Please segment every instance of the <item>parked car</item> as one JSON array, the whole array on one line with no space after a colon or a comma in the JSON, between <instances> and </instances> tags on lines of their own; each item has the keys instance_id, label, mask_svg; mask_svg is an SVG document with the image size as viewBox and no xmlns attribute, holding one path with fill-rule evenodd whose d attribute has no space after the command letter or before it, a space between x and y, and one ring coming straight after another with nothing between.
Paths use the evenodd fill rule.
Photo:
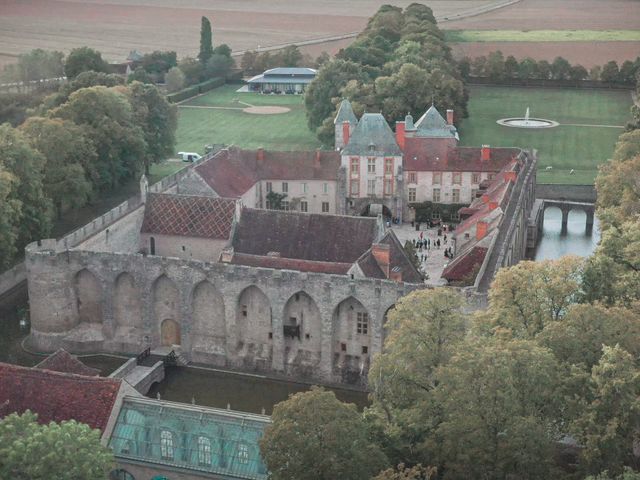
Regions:
<instances>
[{"instance_id":1,"label":"parked car","mask_svg":"<svg viewBox=\"0 0 640 480\"><path fill-rule=\"evenodd\" d=\"M189 152L178 152L178 156L182 159L183 162L193 162L198 160L202 158L200 154Z\"/></svg>"}]
</instances>

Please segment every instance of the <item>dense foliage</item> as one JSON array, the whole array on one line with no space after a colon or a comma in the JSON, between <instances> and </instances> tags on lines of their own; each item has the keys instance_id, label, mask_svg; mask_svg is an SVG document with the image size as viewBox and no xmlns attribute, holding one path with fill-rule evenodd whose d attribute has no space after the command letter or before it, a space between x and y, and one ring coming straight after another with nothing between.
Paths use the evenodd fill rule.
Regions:
<instances>
[{"instance_id":1,"label":"dense foliage","mask_svg":"<svg viewBox=\"0 0 640 480\"><path fill-rule=\"evenodd\" d=\"M467 115L467 94L460 73L430 8L419 4L411 4L403 10L389 5L382 6L374 16L370 18L367 26L351 45L339 52L335 59L325 62L320 69L316 78L309 86L305 96L308 124L311 130L316 132L323 143L330 144L333 137L333 119L340 98L349 98L357 114L367 111L382 112L388 121L393 122L402 118L409 113L420 115L434 102L442 110L451 108L456 111L458 121Z\"/></svg>"}]
</instances>

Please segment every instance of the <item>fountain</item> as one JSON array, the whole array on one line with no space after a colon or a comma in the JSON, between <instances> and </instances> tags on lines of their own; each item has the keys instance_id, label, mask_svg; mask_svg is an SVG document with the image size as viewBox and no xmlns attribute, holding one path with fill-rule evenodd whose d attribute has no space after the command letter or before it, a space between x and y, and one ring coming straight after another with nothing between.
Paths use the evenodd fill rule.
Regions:
<instances>
[{"instance_id":1,"label":"fountain","mask_svg":"<svg viewBox=\"0 0 640 480\"><path fill-rule=\"evenodd\" d=\"M507 118L498 120L497 123L504 126L519 128L531 128L535 129L557 127L559 123L551 120L536 118L530 118L530 108L527 107L524 117Z\"/></svg>"}]
</instances>

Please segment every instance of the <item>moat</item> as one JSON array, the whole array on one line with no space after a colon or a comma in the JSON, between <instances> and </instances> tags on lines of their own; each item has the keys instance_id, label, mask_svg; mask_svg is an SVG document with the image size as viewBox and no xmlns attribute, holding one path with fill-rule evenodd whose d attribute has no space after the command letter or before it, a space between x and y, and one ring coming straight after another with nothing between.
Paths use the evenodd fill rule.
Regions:
<instances>
[{"instance_id":1,"label":"moat","mask_svg":"<svg viewBox=\"0 0 640 480\"><path fill-rule=\"evenodd\" d=\"M294 393L307 390L309 385L253 375L244 375L212 369L168 367L165 381L152 387L149 396L156 397L158 393L164 399L210 406L259 413L271 413L273 406ZM553 207L546 210L543 233L536 251L535 260L553 259L568 254L587 256L593 252L600 237L597 220L592 235L586 235L584 212L575 211L570 213L566 235L561 233L561 212ZM20 326L20 319L24 318L27 307L26 287L0 301L0 361L29 366L39 363L45 357L28 353L22 348L21 343L28 333L28 325ZM127 357L99 355L82 356L83 363L101 370L101 375L108 375L125 362ZM361 409L367 404L367 393L345 389L333 389L340 400L354 403Z\"/></svg>"}]
</instances>

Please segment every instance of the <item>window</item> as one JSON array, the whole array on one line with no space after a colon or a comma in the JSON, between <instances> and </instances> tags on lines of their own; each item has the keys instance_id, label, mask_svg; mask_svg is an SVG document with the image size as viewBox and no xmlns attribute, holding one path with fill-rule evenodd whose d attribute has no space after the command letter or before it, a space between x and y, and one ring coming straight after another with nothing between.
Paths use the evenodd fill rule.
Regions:
<instances>
[{"instance_id":1,"label":"window","mask_svg":"<svg viewBox=\"0 0 640 480\"><path fill-rule=\"evenodd\" d=\"M412 187L411 186L408 190L408 201L411 203L416 202L416 188Z\"/></svg>"},{"instance_id":2,"label":"window","mask_svg":"<svg viewBox=\"0 0 640 480\"><path fill-rule=\"evenodd\" d=\"M166 460L174 460L174 453L173 436L171 432L167 430L161 430L161 457Z\"/></svg>"},{"instance_id":3,"label":"window","mask_svg":"<svg viewBox=\"0 0 640 480\"><path fill-rule=\"evenodd\" d=\"M392 179L386 178L385 178L383 183L384 195L392 195L393 191L393 186Z\"/></svg>"},{"instance_id":4,"label":"window","mask_svg":"<svg viewBox=\"0 0 640 480\"><path fill-rule=\"evenodd\" d=\"M245 465L249 463L249 450L247 445L241 442L238 446L238 450L237 454L238 462L241 464L245 464Z\"/></svg>"},{"instance_id":5,"label":"window","mask_svg":"<svg viewBox=\"0 0 640 480\"><path fill-rule=\"evenodd\" d=\"M342 352L346 352L347 351L347 347L346 343L341 343L340 347Z\"/></svg>"},{"instance_id":6,"label":"window","mask_svg":"<svg viewBox=\"0 0 640 480\"><path fill-rule=\"evenodd\" d=\"M272 182L266 182L266 189L267 193L273 192L272 191Z\"/></svg>"},{"instance_id":7,"label":"window","mask_svg":"<svg viewBox=\"0 0 640 480\"><path fill-rule=\"evenodd\" d=\"M455 184L460 185L461 183L461 172L453 172L452 177L452 183Z\"/></svg>"},{"instance_id":8,"label":"window","mask_svg":"<svg viewBox=\"0 0 640 480\"><path fill-rule=\"evenodd\" d=\"M352 179L350 182L350 196L355 197L359 196L359 180L357 179Z\"/></svg>"},{"instance_id":9,"label":"window","mask_svg":"<svg viewBox=\"0 0 640 480\"><path fill-rule=\"evenodd\" d=\"M481 180L481 174L477 172L473 172L475 173L472 173L472 184L479 184Z\"/></svg>"},{"instance_id":10,"label":"window","mask_svg":"<svg viewBox=\"0 0 640 480\"><path fill-rule=\"evenodd\" d=\"M433 172L432 177L432 183L435 185L440 185L442 181L442 173L440 172Z\"/></svg>"},{"instance_id":11,"label":"window","mask_svg":"<svg viewBox=\"0 0 640 480\"><path fill-rule=\"evenodd\" d=\"M154 237L150 237L149 241L150 243L150 253L151 255L155 255L155 239Z\"/></svg>"},{"instance_id":12,"label":"window","mask_svg":"<svg viewBox=\"0 0 640 480\"><path fill-rule=\"evenodd\" d=\"M367 193L369 196L373 196L375 195L375 191L376 181L375 179L371 179L367 181Z\"/></svg>"},{"instance_id":13,"label":"window","mask_svg":"<svg viewBox=\"0 0 640 480\"><path fill-rule=\"evenodd\" d=\"M135 480L135 477L127 471L123 469L117 469L119 470L114 470L110 473L109 478L111 480Z\"/></svg>"},{"instance_id":14,"label":"window","mask_svg":"<svg viewBox=\"0 0 640 480\"><path fill-rule=\"evenodd\" d=\"M366 346L362 346L362 354L364 354L364 355L368 354L368 347Z\"/></svg>"},{"instance_id":15,"label":"window","mask_svg":"<svg viewBox=\"0 0 640 480\"><path fill-rule=\"evenodd\" d=\"M435 220L436 219L440 219L441 217L441 216L440 212L436 211L433 211L431 215L431 218Z\"/></svg>"},{"instance_id":16,"label":"window","mask_svg":"<svg viewBox=\"0 0 640 480\"><path fill-rule=\"evenodd\" d=\"M323 183L323 194L328 194L329 192L328 183Z\"/></svg>"},{"instance_id":17,"label":"window","mask_svg":"<svg viewBox=\"0 0 640 480\"><path fill-rule=\"evenodd\" d=\"M385 167L384 171L385 175L392 175L393 173L393 159L391 158L385 158Z\"/></svg>"},{"instance_id":18,"label":"window","mask_svg":"<svg viewBox=\"0 0 640 480\"><path fill-rule=\"evenodd\" d=\"M199 436L197 441L198 447L198 463L201 465L211 465L211 443L210 439L204 436Z\"/></svg>"},{"instance_id":19,"label":"window","mask_svg":"<svg viewBox=\"0 0 640 480\"><path fill-rule=\"evenodd\" d=\"M301 201L300 206L300 211L303 212L308 212L308 202L306 201Z\"/></svg>"},{"instance_id":20,"label":"window","mask_svg":"<svg viewBox=\"0 0 640 480\"><path fill-rule=\"evenodd\" d=\"M308 184L306 183L302 183L302 192L303 194L308 192Z\"/></svg>"},{"instance_id":21,"label":"window","mask_svg":"<svg viewBox=\"0 0 640 480\"><path fill-rule=\"evenodd\" d=\"M408 175L408 183L415 184L417 183L417 177L416 172L409 172Z\"/></svg>"},{"instance_id":22,"label":"window","mask_svg":"<svg viewBox=\"0 0 640 480\"><path fill-rule=\"evenodd\" d=\"M248 313L247 305L242 305L241 308L242 315L243 317L247 317Z\"/></svg>"},{"instance_id":23,"label":"window","mask_svg":"<svg viewBox=\"0 0 640 480\"><path fill-rule=\"evenodd\" d=\"M121 454L130 454L132 450L132 444L131 440L126 440L123 445L120 451Z\"/></svg>"},{"instance_id":24,"label":"window","mask_svg":"<svg viewBox=\"0 0 640 480\"><path fill-rule=\"evenodd\" d=\"M368 159L367 172L370 174L375 174L376 170L376 159L374 158L370 158Z\"/></svg>"},{"instance_id":25,"label":"window","mask_svg":"<svg viewBox=\"0 0 640 480\"><path fill-rule=\"evenodd\" d=\"M290 208L290 204L288 200L282 200L281 203L281 210L283 210L288 211Z\"/></svg>"},{"instance_id":26,"label":"window","mask_svg":"<svg viewBox=\"0 0 640 480\"><path fill-rule=\"evenodd\" d=\"M329 213L329 202L322 202L322 207L321 205L322 211L322 213Z\"/></svg>"},{"instance_id":27,"label":"window","mask_svg":"<svg viewBox=\"0 0 640 480\"><path fill-rule=\"evenodd\" d=\"M493 180L495 176L495 173L489 173L488 176L488 180Z\"/></svg>"},{"instance_id":28,"label":"window","mask_svg":"<svg viewBox=\"0 0 640 480\"><path fill-rule=\"evenodd\" d=\"M460 203L460 189L453 189L452 192L452 202L455 203Z\"/></svg>"},{"instance_id":29,"label":"window","mask_svg":"<svg viewBox=\"0 0 640 480\"><path fill-rule=\"evenodd\" d=\"M472 202L476 197L477 199L477 194L479 190L477 189L472 189L471 192L471 196Z\"/></svg>"},{"instance_id":30,"label":"window","mask_svg":"<svg viewBox=\"0 0 640 480\"><path fill-rule=\"evenodd\" d=\"M282 182L282 192L284 193L288 193L288 183L286 182Z\"/></svg>"},{"instance_id":31,"label":"window","mask_svg":"<svg viewBox=\"0 0 640 480\"><path fill-rule=\"evenodd\" d=\"M433 191L432 201L436 203L439 203L440 201L440 189L438 188L434 188Z\"/></svg>"},{"instance_id":32,"label":"window","mask_svg":"<svg viewBox=\"0 0 640 480\"><path fill-rule=\"evenodd\" d=\"M357 312L357 333L360 334L367 335L368 333L368 313L364 312Z\"/></svg>"},{"instance_id":33,"label":"window","mask_svg":"<svg viewBox=\"0 0 640 480\"><path fill-rule=\"evenodd\" d=\"M351 170L350 168L351 176L358 176L359 170L359 158L352 158L350 159L351 165Z\"/></svg>"},{"instance_id":34,"label":"window","mask_svg":"<svg viewBox=\"0 0 640 480\"><path fill-rule=\"evenodd\" d=\"M451 213L451 219L454 220L460 220L460 215L458 211L454 211L456 212Z\"/></svg>"}]
</instances>

